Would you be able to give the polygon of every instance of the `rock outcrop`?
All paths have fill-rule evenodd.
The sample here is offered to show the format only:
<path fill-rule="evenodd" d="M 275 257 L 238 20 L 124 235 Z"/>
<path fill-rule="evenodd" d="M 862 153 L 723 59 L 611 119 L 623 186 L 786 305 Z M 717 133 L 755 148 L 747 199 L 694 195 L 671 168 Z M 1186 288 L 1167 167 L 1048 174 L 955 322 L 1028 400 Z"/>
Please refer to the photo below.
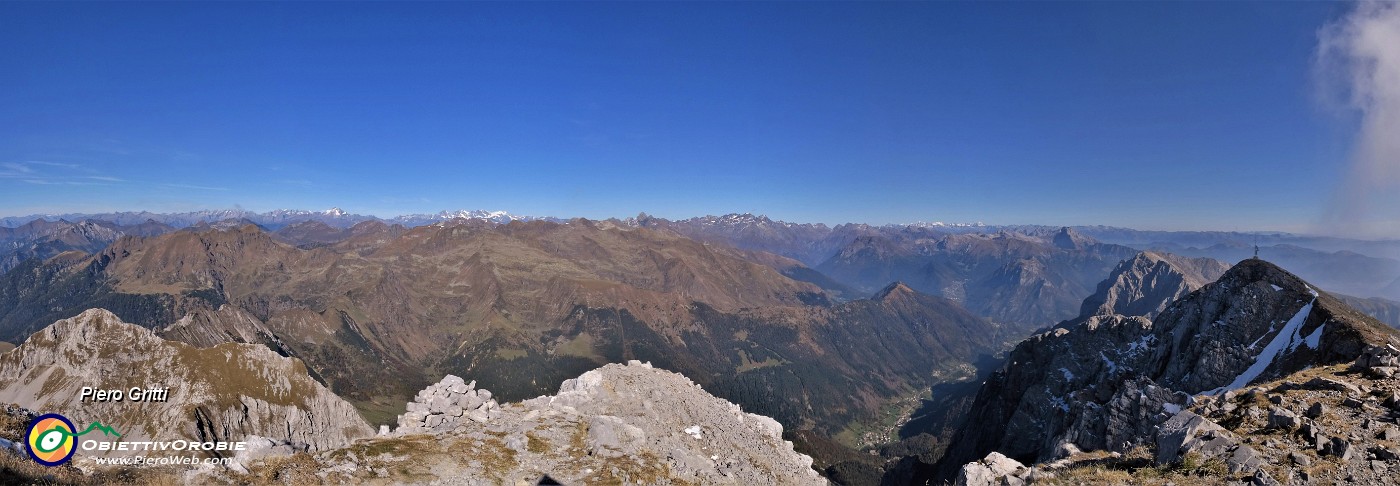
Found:
<path fill-rule="evenodd" d="M 122 441 L 176 440 L 241 441 L 250 435 L 262 436 L 313 451 L 342 447 L 373 432 L 352 406 L 312 379 L 301 361 L 284 357 L 261 345 L 227 343 L 205 349 L 162 339 L 147 329 L 123 322 L 106 310 L 92 309 L 72 318 L 61 320 L 30 336 L 21 346 L 0 356 L 0 403 L 13 403 L 35 411 L 60 413 L 79 423 L 101 422 L 120 432 Z M 83 387 L 124 392 L 122 401 L 84 400 L 80 393 Z M 130 388 L 167 390 L 164 401 L 140 400 L 130 394 Z"/>
<path fill-rule="evenodd" d="M 1192 395 L 1223 395 L 1311 368 L 1352 362 L 1388 344 L 1400 344 L 1399 333 L 1323 294 L 1286 271 L 1261 260 L 1245 260 L 1226 272 L 1220 279 L 1167 306 L 1155 319 L 1109 314 L 1082 317 L 1024 341 L 1011 352 L 1005 366 L 990 377 L 979 392 L 971 414 L 940 466 L 941 478 L 950 479 L 965 464 L 995 451 L 1027 464 L 1056 459 L 1064 446 L 1121 453 L 1158 443 L 1157 429 L 1193 403 Z M 1387 367 L 1380 366 L 1370 374 L 1384 375 Z"/>
<path fill-rule="evenodd" d="M 634 361 L 626 365 L 609 364 L 562 383 L 558 394 L 498 406 L 479 419 L 450 419 L 455 411 L 441 415 L 434 410 L 455 408 L 474 389 L 480 399 L 482 391 L 452 375 L 425 390 L 414 403 L 427 407 L 428 417 L 443 416 L 434 426 L 418 420 L 420 411 L 409 411 L 396 432 L 364 441 L 349 447 L 317 454 L 293 469 L 277 469 L 286 463 L 249 464 L 251 473 L 305 474 L 309 481 L 349 482 L 372 481 L 460 484 L 534 484 L 545 476 L 566 484 L 826 484 L 811 467 L 812 458 L 794 452 L 791 443 L 782 440 L 782 426 L 770 418 L 743 412 L 739 406 L 710 395 L 686 377 Z"/>
<path fill-rule="evenodd" d="M 1072 445 L 1064 444 L 1056 460 L 1022 464 L 995 451 L 956 470 L 956 484 L 976 486 L 1035 484 L 1045 479 L 1054 484 L 1235 484 L 1278 485 L 1330 484 L 1391 485 L 1400 466 L 1400 427 L 1394 424 L 1400 416 L 1400 382 L 1384 376 L 1393 362 L 1400 361 L 1400 349 L 1388 345 L 1369 348 L 1352 364 L 1338 364 L 1306 370 L 1244 390 L 1229 391 L 1217 396 L 1197 395 L 1190 405 L 1156 426 L 1151 441 L 1123 452 L 1083 451 Z"/>
<path fill-rule="evenodd" d="M 1095 293 L 1086 299 L 1081 307 L 1081 316 L 1108 315 L 1143 316 L 1153 318 L 1173 302 L 1217 279 L 1230 268 L 1224 263 L 1210 258 L 1188 258 L 1164 253 L 1142 252 L 1118 265 L 1108 278 L 1099 284 Z"/>
<path fill-rule="evenodd" d="M 426 388 L 418 393 L 414 401 L 407 404 L 405 413 L 398 417 L 398 433 L 447 432 L 455 429 L 464 420 L 483 422 L 500 417 L 502 413 L 496 401 L 489 390 L 476 388 L 476 380 L 467 383 L 461 378 L 454 375 L 447 375 L 443 380 Z"/>

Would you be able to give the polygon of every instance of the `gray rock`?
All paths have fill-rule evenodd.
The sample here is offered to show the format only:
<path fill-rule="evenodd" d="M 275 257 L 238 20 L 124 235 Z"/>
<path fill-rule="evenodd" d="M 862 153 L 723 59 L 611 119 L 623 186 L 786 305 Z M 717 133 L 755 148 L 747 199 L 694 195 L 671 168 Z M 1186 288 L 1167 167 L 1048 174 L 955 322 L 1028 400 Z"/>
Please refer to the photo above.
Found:
<path fill-rule="evenodd" d="M 1297 451 L 1289 452 L 1289 459 L 1293 464 L 1304 467 L 1312 466 L 1312 459 L 1305 454 Z"/>
<path fill-rule="evenodd" d="M 1272 429 L 1279 429 L 1290 432 L 1299 427 L 1302 423 L 1300 418 L 1291 411 L 1280 407 L 1271 407 L 1269 411 L 1267 426 Z"/>
<path fill-rule="evenodd" d="M 605 415 L 599 415 L 588 418 L 588 429 L 587 442 L 591 450 L 607 454 L 633 449 L 647 438 L 644 431 L 617 417 Z"/>
<path fill-rule="evenodd" d="M 1067 458 L 1082 452 L 1075 444 L 1068 442 L 1064 442 L 1057 446 L 1055 456 L 1056 459 L 1060 459 Z"/>
<path fill-rule="evenodd" d="M 1014 475 L 1027 471 L 1024 465 L 997 452 L 992 452 L 980 461 L 964 465 L 956 481 L 956 485 L 963 486 L 1021 485 L 1026 481 Z"/>
<path fill-rule="evenodd" d="M 1333 390 L 1342 392 L 1348 396 L 1358 396 L 1362 393 L 1360 389 L 1351 383 L 1324 377 L 1315 377 L 1302 385 L 1303 389 L 1322 390 Z"/>
<path fill-rule="evenodd" d="M 1282 484 L 1276 480 L 1266 472 L 1262 470 L 1256 470 L 1254 474 L 1250 479 L 1250 484 L 1257 486 L 1282 486 Z"/>
<path fill-rule="evenodd" d="M 1321 453 L 1327 455 L 1335 456 L 1344 462 L 1352 460 L 1355 456 L 1356 452 L 1356 448 L 1348 441 L 1339 437 L 1332 437 L 1330 440 L 1323 444 Z"/>
<path fill-rule="evenodd" d="M 469 419 L 475 422 L 482 423 L 488 422 L 489 418 L 485 412 L 480 410 L 473 410 L 469 412 L 466 412 L 465 416 Z"/>
<path fill-rule="evenodd" d="M 418 411 L 410 411 L 400 416 L 400 423 L 422 423 L 428 415 L 428 412 Z"/>
<path fill-rule="evenodd" d="M 1305 413 L 1305 417 L 1312 419 L 1316 419 L 1323 415 L 1326 411 L 1326 407 L 1323 403 L 1319 402 L 1314 402 L 1307 410 Z"/>
<path fill-rule="evenodd" d="M 1189 411 L 1182 411 L 1162 424 L 1157 435 L 1158 450 L 1156 460 L 1158 464 L 1171 464 L 1180 462 L 1188 453 L 1196 453 L 1207 459 L 1216 458 L 1224 460 L 1232 473 L 1255 471 L 1265 463 L 1265 459 L 1253 449 L 1239 440 L 1235 435 L 1212 421 Z"/>
<path fill-rule="evenodd" d="M 1384 379 L 1396 377 L 1397 372 L 1400 372 L 1400 368 L 1389 366 L 1380 366 L 1367 369 L 1367 375 L 1372 378 L 1379 379 Z"/>

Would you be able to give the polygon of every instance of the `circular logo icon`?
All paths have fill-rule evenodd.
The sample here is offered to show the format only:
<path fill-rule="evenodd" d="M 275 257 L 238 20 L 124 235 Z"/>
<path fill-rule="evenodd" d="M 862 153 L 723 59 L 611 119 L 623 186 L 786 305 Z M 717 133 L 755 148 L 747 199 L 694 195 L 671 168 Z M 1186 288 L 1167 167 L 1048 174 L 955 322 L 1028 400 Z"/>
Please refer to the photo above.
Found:
<path fill-rule="evenodd" d="M 30 456 L 37 462 L 46 466 L 58 466 L 70 460 L 75 451 L 75 428 L 71 421 L 62 415 L 50 413 L 39 416 L 33 421 L 28 430 L 25 439 L 26 447 Z"/>

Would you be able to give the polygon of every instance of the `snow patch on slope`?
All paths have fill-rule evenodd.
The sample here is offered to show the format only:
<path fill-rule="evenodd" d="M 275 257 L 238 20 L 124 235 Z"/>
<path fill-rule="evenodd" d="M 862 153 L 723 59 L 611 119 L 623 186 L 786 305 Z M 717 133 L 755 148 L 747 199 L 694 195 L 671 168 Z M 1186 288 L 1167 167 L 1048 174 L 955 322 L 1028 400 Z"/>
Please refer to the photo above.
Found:
<path fill-rule="evenodd" d="M 1206 392 L 1208 394 L 1217 395 L 1226 391 L 1243 388 L 1263 373 L 1272 362 L 1280 355 L 1287 351 L 1294 349 L 1299 343 L 1305 341 L 1300 336 L 1301 327 L 1310 313 L 1316 300 L 1314 299 L 1299 310 L 1283 327 L 1260 353 L 1250 367 L 1238 376 L 1228 385 Z M 1311 342 L 1310 347 L 1316 347 L 1316 340 L 1309 336 Z M 1320 338 L 1320 328 L 1313 333 Z"/>

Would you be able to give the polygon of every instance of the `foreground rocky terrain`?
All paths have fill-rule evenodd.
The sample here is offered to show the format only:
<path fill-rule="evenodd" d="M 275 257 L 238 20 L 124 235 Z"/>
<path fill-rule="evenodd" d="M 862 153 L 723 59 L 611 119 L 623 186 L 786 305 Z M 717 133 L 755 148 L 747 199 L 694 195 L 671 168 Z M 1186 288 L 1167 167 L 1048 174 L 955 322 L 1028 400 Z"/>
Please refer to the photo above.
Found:
<path fill-rule="evenodd" d="M 372 484 L 426 483 L 455 484 L 535 484 L 545 476 L 564 484 L 826 484 L 811 467 L 812 459 L 793 451 L 791 443 L 782 440 L 782 426 L 770 418 L 745 412 L 737 405 L 712 396 L 686 377 L 635 361 L 626 365 L 610 364 L 564 382 L 556 394 L 497 406 L 489 392 L 452 375 L 424 389 L 392 432 L 343 448 L 312 454 L 270 454 L 258 451 L 239 457 L 248 474 L 225 471 L 196 471 L 186 479 L 243 481 L 252 479 L 282 482 L 358 482 Z"/>
<path fill-rule="evenodd" d="M 1400 473 L 1400 382 L 1394 379 L 1400 359 L 1400 350 L 1390 347 L 1371 348 L 1354 363 L 1315 368 L 1239 391 L 1193 397 L 1192 404 L 1161 423 L 1151 442 L 1120 453 L 1101 451 L 1085 452 L 1066 446 L 1058 459 L 1028 466 L 995 452 L 978 461 L 963 465 L 956 481 L 958 485 L 1126 483 L 1141 484 L 1337 484 L 1390 485 Z"/>
<path fill-rule="evenodd" d="M 1019 480 L 1045 479 L 1040 471 L 1072 469 L 1078 460 L 1108 461 L 1136 456 L 1135 461 L 1115 463 L 1133 469 L 1200 465 L 1202 460 L 1220 460 L 1226 468 L 1205 475 L 1216 480 L 1258 474 L 1257 483 L 1301 477 L 1298 468 L 1319 455 L 1339 458 L 1328 478 L 1378 482 L 1388 465 L 1393 413 L 1394 368 L 1400 334 L 1266 261 L 1247 259 L 1226 272 L 1219 280 L 1168 305 L 1155 319 L 1108 313 L 1083 316 L 1023 342 L 1010 354 L 1007 364 L 983 385 L 972 408 L 973 412 L 935 473 L 923 480 L 962 477 L 972 483 L 982 482 L 988 470 L 1004 471 L 1009 461 L 1043 465 L 1012 475 Z M 1314 448 L 1314 455 L 1297 459 L 1268 455 L 1285 449 L 1284 438 Z M 1245 448 L 1258 435 L 1266 442 Z M 1313 478 L 1324 471 L 1306 470 Z"/>
<path fill-rule="evenodd" d="M 310 377 L 301 361 L 281 356 L 261 345 L 227 343 L 205 349 L 161 339 L 148 329 L 125 323 L 106 310 L 92 309 L 70 319 L 60 320 L 33 335 L 17 348 L 0 355 L 0 402 L 36 411 L 60 413 L 83 426 L 97 420 L 115 429 L 125 441 L 173 440 L 240 441 L 250 435 L 267 437 L 308 450 L 324 450 L 344 446 L 354 439 L 371 435 L 373 431 L 353 407 Z M 83 387 L 129 392 L 132 387 L 169 389 L 164 401 L 138 400 L 128 395 L 121 401 L 96 402 L 79 394 Z M 112 456 L 136 453 L 112 451 Z"/>

